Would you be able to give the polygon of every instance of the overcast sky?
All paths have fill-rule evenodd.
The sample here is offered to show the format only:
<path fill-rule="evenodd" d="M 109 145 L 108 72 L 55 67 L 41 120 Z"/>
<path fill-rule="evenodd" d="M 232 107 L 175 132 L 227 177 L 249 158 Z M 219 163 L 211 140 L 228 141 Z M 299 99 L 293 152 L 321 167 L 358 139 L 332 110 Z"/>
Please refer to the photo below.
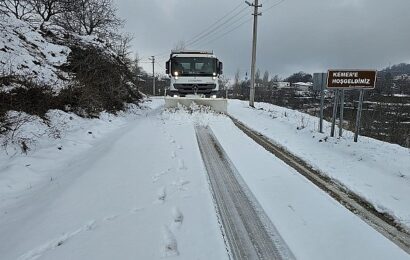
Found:
<path fill-rule="evenodd" d="M 263 73 L 266 69 L 273 75 L 278 74 L 283 77 L 299 71 L 305 71 L 310 73 L 324 71 L 330 68 L 339 68 L 380 69 L 401 62 L 410 62 L 410 0 L 288 0 L 268 10 L 267 9 L 281 0 L 260 0 L 263 6 L 261 10 L 262 14 L 259 19 L 257 59 L 257 66 Z M 156 68 L 162 73 L 165 61 L 169 56 L 169 52 L 181 39 L 187 42 L 210 26 L 220 18 L 225 17 L 222 23 L 237 14 L 237 16 L 205 37 L 189 49 L 198 49 L 213 50 L 224 64 L 224 72 L 231 78 L 238 68 L 242 76 L 250 70 L 252 34 L 252 19 L 237 29 L 216 40 L 212 41 L 251 17 L 252 8 L 240 11 L 247 6 L 242 0 L 116 0 L 119 16 L 126 20 L 124 30 L 134 35 L 133 48 L 145 62 L 148 56 L 157 55 L 159 64 Z M 144 70 L 151 71 L 149 63 L 143 63 Z M 232 13 L 233 8 L 238 8 Z"/>

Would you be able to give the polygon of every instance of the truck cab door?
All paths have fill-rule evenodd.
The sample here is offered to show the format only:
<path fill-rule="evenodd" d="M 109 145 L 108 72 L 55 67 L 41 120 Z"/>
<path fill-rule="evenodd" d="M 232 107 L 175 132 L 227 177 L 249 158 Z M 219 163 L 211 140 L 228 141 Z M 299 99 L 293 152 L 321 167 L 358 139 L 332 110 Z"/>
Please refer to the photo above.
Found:
<path fill-rule="evenodd" d="M 217 70 L 218 74 L 218 75 L 222 75 L 223 73 L 223 63 L 218 60 L 218 67 L 217 65 L 218 71 Z"/>
<path fill-rule="evenodd" d="M 166 74 L 169 75 L 170 73 L 170 60 L 168 60 L 165 65 L 166 67 Z"/>

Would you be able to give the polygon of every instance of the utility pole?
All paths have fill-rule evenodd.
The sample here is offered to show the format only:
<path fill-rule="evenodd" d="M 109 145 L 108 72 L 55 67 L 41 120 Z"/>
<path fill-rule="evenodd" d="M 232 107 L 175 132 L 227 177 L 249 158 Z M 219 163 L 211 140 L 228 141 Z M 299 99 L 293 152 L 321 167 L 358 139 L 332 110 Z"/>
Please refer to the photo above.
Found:
<path fill-rule="evenodd" d="M 249 106 L 254 107 L 255 86 L 255 74 L 256 68 L 255 70 L 256 61 L 256 57 L 257 37 L 257 25 L 258 17 L 262 14 L 258 12 L 258 8 L 263 6 L 258 4 L 258 0 L 255 0 L 254 4 L 247 1 L 244 2 L 247 4 L 254 7 L 254 11 L 253 16 L 254 16 L 253 33 L 253 38 L 252 55 L 251 74 L 251 78 L 250 95 Z"/>
<path fill-rule="evenodd" d="M 153 85 L 153 96 L 155 96 L 155 56 L 151 56 L 152 65 L 152 69 Z"/>

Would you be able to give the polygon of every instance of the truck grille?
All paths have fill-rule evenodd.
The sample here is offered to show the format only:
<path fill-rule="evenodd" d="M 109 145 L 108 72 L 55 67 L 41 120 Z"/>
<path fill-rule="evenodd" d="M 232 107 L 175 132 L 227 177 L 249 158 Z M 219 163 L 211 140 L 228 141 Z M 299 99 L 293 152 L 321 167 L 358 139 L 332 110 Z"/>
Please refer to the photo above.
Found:
<path fill-rule="evenodd" d="M 216 84 L 174 84 L 174 88 L 178 90 L 178 92 L 186 94 L 193 93 L 195 93 L 195 89 L 196 89 L 196 93 L 204 93 L 204 94 L 213 92 L 211 91 L 216 88 Z"/>

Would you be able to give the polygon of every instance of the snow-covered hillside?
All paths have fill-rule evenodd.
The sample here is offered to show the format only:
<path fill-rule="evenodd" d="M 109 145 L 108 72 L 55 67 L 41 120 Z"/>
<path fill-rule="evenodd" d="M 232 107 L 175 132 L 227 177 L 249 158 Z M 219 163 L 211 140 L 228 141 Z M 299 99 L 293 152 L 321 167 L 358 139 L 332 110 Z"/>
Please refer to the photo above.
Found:
<path fill-rule="evenodd" d="M 68 32 L 60 27 L 51 25 L 47 26 L 47 30 L 42 31 L 38 28 L 27 22 L 17 19 L 12 16 L 1 16 L 0 35 L 0 76 L 15 77 L 20 77 L 26 81 L 31 81 L 39 85 L 45 85 L 51 88 L 54 92 L 58 92 L 61 88 L 65 86 L 66 81 L 70 79 L 69 75 L 60 69 L 61 65 L 65 64 L 71 51 L 70 46 L 74 44 L 81 45 L 105 46 L 103 42 L 95 36 L 81 36 L 74 33 Z M 16 85 L 12 83 L 0 90 L 6 91 Z"/>
<path fill-rule="evenodd" d="M 41 32 L 29 24 L 10 16 L 4 16 L 1 21 L 0 42 L 0 73 L 16 76 L 24 76 L 28 79 L 40 84 L 45 84 L 56 87 L 61 86 L 63 82 L 62 78 L 67 77 L 57 68 L 66 62 L 70 50 L 68 47 L 51 43 L 41 34 Z"/>

